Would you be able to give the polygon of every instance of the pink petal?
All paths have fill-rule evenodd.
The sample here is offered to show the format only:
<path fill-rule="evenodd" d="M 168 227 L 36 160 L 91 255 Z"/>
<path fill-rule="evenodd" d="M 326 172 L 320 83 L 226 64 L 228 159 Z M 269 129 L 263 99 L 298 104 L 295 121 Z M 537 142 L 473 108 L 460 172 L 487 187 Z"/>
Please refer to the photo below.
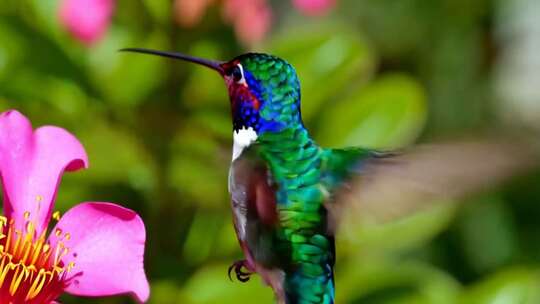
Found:
<path fill-rule="evenodd" d="M 224 17 L 234 24 L 235 32 L 239 40 L 248 45 L 261 41 L 269 30 L 272 22 L 272 11 L 266 0 L 226 0 L 224 7 Z"/>
<path fill-rule="evenodd" d="M 195 1 L 191 0 L 175 0 L 174 5 L 175 18 L 178 23 L 183 26 L 188 27 L 192 27 L 199 23 L 209 5 L 212 4 L 213 0 L 199 0 Z"/>
<path fill-rule="evenodd" d="M 77 205 L 66 213 L 58 223 L 54 231 L 58 229 L 63 233 L 61 237 L 57 237 L 55 233 L 50 236 L 51 247 L 54 248 L 60 240 L 69 249 L 69 253 L 61 259 L 65 265 L 74 262 L 74 267 L 71 271 L 73 278 L 72 284 L 67 287 L 66 291 L 72 294 L 82 296 L 106 296 L 127 293 L 132 293 L 140 302 L 145 302 L 149 296 L 149 286 L 144 271 L 143 260 L 145 241 L 145 229 L 143 221 L 135 212 L 117 205 L 109 203 L 94 203 L 90 202 Z M 70 238 L 63 237 L 69 232 Z"/>
<path fill-rule="evenodd" d="M 293 4 L 298 10 L 304 14 L 314 16 L 322 15 L 326 13 L 336 4 L 336 0 L 293 0 Z"/>
<path fill-rule="evenodd" d="M 230 21 L 235 19 L 243 9 L 243 7 L 247 4 L 248 6 L 251 1 L 259 1 L 257 0 L 225 0 L 223 4 L 223 11 L 224 19 L 228 20 Z"/>
<path fill-rule="evenodd" d="M 107 31 L 114 11 L 115 5 L 114 0 L 63 0 L 60 7 L 59 17 L 62 24 L 74 37 L 86 44 L 89 45 L 93 44 L 101 39 Z"/>
<path fill-rule="evenodd" d="M 42 127 L 33 132 L 31 124 L 26 117 L 16 111 L 8 111 L 0 114 L 0 172 L 4 193 L 4 212 L 7 217 L 15 220 L 16 227 L 22 231 L 25 224 L 24 213 L 29 212 L 29 219 L 33 221 L 38 235 L 47 227 L 56 195 L 56 191 L 62 175 L 65 170 L 72 171 L 87 167 L 88 160 L 84 149 L 78 140 L 72 135 L 63 129 L 50 126 Z"/>

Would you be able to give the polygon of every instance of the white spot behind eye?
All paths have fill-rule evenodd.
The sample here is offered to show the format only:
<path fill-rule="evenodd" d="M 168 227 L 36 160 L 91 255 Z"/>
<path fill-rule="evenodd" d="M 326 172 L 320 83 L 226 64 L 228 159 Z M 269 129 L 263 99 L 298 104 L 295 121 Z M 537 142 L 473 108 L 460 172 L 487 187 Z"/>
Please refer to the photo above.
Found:
<path fill-rule="evenodd" d="M 245 79 L 243 66 L 239 63 L 236 65 L 239 67 L 241 74 L 241 79 L 237 81 L 237 84 L 239 84 L 247 86 L 246 80 Z"/>

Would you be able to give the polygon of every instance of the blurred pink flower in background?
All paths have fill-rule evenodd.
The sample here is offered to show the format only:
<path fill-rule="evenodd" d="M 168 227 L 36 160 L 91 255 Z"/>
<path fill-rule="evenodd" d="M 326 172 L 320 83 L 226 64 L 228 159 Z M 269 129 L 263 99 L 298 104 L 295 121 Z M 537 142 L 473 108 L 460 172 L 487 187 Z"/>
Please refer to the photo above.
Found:
<path fill-rule="evenodd" d="M 243 42 L 247 44 L 252 44 L 262 40 L 270 28 L 272 20 L 272 11 L 266 0 L 227 0 L 224 2 L 223 11 L 225 20 L 233 24 L 236 36 Z"/>
<path fill-rule="evenodd" d="M 103 38 L 110 24 L 112 15 L 115 8 L 115 0 L 61 0 L 59 15 L 61 23 L 76 39 L 88 46 L 91 46 Z"/>
<path fill-rule="evenodd" d="M 198 24 L 201 20 L 208 7 L 217 2 L 222 3 L 222 10 L 224 18 L 228 23 L 232 24 L 236 35 L 241 42 L 248 45 L 261 41 L 269 31 L 272 24 L 272 10 L 267 0 L 202 0 L 198 1 L 190 0 L 175 0 L 175 16 L 178 23 L 185 27 L 192 27 Z M 293 0 L 294 7 L 304 14 L 314 16 L 322 15 L 326 13 L 335 6 L 337 0 Z"/>
<path fill-rule="evenodd" d="M 222 3 L 222 11 L 224 20 L 233 26 L 236 35 L 241 42 L 249 45 L 261 41 L 270 29 L 272 18 L 272 11 L 267 0 L 223 0 L 219 1 L 213 0 L 202 0 L 198 1 L 188 0 L 176 0 L 174 5 L 175 9 L 175 16 L 177 21 L 181 26 L 188 27 L 196 26 L 201 20 L 209 6 L 217 2 Z"/>
<path fill-rule="evenodd" d="M 336 0 L 293 0 L 293 4 L 298 10 L 304 14 L 312 16 L 317 16 L 322 15 L 326 13 L 334 7 L 336 3 Z"/>
<path fill-rule="evenodd" d="M 199 24 L 207 9 L 212 5 L 218 3 L 222 4 L 222 11 L 224 20 L 233 26 L 236 35 L 242 43 L 250 45 L 261 41 L 269 31 L 272 24 L 272 10 L 267 0 L 175 0 L 174 4 L 175 20 L 183 27 L 193 27 Z M 86 45 L 91 46 L 103 38 L 110 24 L 117 0 L 61 0 L 59 15 L 61 23 L 74 37 Z M 323 15 L 335 6 L 337 0 L 292 0 L 293 6 L 303 14 L 313 16 Z"/>
<path fill-rule="evenodd" d="M 46 126 L 34 130 L 26 117 L 16 111 L 0 113 L 0 183 L 3 194 L 3 214 L 0 218 L 0 303 L 48 304 L 53 302 L 64 292 L 81 296 L 106 296 L 129 293 L 142 303 L 149 297 L 149 287 L 144 270 L 143 261 L 146 234 L 143 221 L 135 212 L 115 204 L 90 202 L 78 204 L 61 217 L 58 212 L 53 212 L 58 186 L 64 172 L 82 169 L 88 167 L 88 158 L 82 145 L 73 135 L 58 127 Z M 57 222 L 52 230 L 47 230 L 52 216 Z"/>
<path fill-rule="evenodd" d="M 181 1 L 174 1 L 174 11 L 178 13 L 175 14 L 176 21 L 181 25 L 187 27 L 192 27 L 198 24 L 201 20 L 206 10 L 215 0 L 200 0 L 196 1 L 190 0 L 185 0 Z"/>

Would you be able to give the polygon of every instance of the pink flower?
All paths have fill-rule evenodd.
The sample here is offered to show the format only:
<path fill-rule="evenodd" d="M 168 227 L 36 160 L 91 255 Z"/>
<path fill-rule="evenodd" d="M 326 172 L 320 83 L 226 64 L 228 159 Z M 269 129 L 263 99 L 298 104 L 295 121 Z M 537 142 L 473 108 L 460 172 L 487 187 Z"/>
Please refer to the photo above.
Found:
<path fill-rule="evenodd" d="M 187 27 L 192 27 L 200 22 L 205 12 L 209 5 L 211 5 L 214 0 L 200 0 L 196 1 L 190 0 L 178 0 L 174 2 L 174 11 L 178 13 L 175 14 L 176 20 L 180 25 Z"/>
<path fill-rule="evenodd" d="M 149 288 L 143 267 L 143 258 L 145 242 L 145 224 L 135 212 L 114 204 L 90 202 L 82 203 L 69 210 L 62 218 L 53 209 L 57 188 L 64 171 L 75 171 L 87 167 L 88 161 L 84 148 L 74 136 L 61 128 L 50 126 L 41 127 L 34 131 L 28 119 L 16 111 L 0 113 L 0 176 L 3 188 L 4 210 L 5 216 L 0 216 L 0 303 L 28 303 L 33 304 L 52 303 L 63 292 L 81 296 L 103 296 L 130 293 L 140 302 L 146 301 L 149 295 Z M 51 217 L 58 221 L 48 234 L 47 229 Z"/>
<path fill-rule="evenodd" d="M 223 4 L 222 8 L 224 19 L 234 27 L 235 33 L 239 40 L 245 44 L 249 45 L 261 41 L 270 29 L 272 18 L 272 11 L 267 0 L 222 0 Z M 214 0 L 202 0 L 198 1 L 190 0 L 176 0 L 174 5 L 175 9 L 176 18 L 179 24 L 186 27 L 192 27 L 199 23 L 208 7 L 216 1 Z"/>
<path fill-rule="evenodd" d="M 234 27 L 236 35 L 241 41 L 247 44 L 252 44 L 261 41 L 270 29 L 272 18 L 272 11 L 266 0 L 226 0 L 223 7 L 225 18 L 228 22 L 232 23 Z"/>
<path fill-rule="evenodd" d="M 63 0 L 61 4 L 59 14 L 62 25 L 77 39 L 89 46 L 95 43 L 101 39 L 108 29 L 115 6 L 114 0 Z"/>
<path fill-rule="evenodd" d="M 336 4 L 336 0 L 293 0 L 293 4 L 298 10 L 304 14 L 312 16 L 317 16 L 322 15 L 326 13 Z"/>

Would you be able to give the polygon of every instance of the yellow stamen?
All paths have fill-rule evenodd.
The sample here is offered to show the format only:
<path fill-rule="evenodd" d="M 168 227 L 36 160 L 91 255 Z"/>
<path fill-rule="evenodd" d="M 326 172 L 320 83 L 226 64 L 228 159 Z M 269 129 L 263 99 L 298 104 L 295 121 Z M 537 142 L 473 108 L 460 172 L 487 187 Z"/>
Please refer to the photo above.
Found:
<path fill-rule="evenodd" d="M 2 286 L 5 278 L 7 274 L 10 269 L 10 267 L 6 267 L 6 265 L 7 257 L 3 257 L 2 260 L 0 269 L 2 269 L 2 271 L 0 274 L 0 287 Z"/>
<path fill-rule="evenodd" d="M 33 245 L 34 249 L 32 260 L 31 259 L 30 265 L 35 265 L 37 260 L 40 256 L 41 250 L 44 242 L 40 238 L 37 243 Z"/>
<path fill-rule="evenodd" d="M 6 246 L 5 251 L 8 252 L 9 252 L 11 241 L 11 229 L 8 229 L 7 233 L 6 231 L 7 237 L 6 243 L 5 248 Z M 12 226 L 11 224 L 10 226 Z"/>
<path fill-rule="evenodd" d="M 52 217 L 54 220 L 59 221 L 61 216 L 60 212 L 59 211 L 55 211 L 52 216 Z"/>
<path fill-rule="evenodd" d="M 47 241 L 45 230 L 36 239 L 36 227 L 32 221 L 30 212 L 24 212 L 23 216 L 26 221 L 23 231 L 17 229 L 13 220 L 0 216 L 0 287 L 13 299 L 25 299 L 26 302 L 35 303 L 38 296 L 42 299 L 44 293 L 52 292 L 54 297 L 64 286 L 67 273 L 75 267 L 75 262 L 68 262 L 67 265 L 63 264 L 63 259 L 70 251 L 60 239 L 53 248 Z M 54 236 L 61 237 L 63 233 L 61 229 L 55 229 Z M 62 239 L 70 239 L 69 233 L 65 233 Z M 60 217 L 59 213 L 55 212 L 56 217 Z M 13 302 L 8 299 L 8 303 Z"/>
<path fill-rule="evenodd" d="M 27 269 L 22 265 L 17 265 L 16 267 L 15 265 L 16 271 L 11 282 L 11 285 L 9 290 L 11 295 L 15 295 L 15 293 L 17 290 L 23 278 L 27 273 Z M 17 274 L 18 272 L 18 276 Z"/>
<path fill-rule="evenodd" d="M 67 270 L 69 272 L 75 267 L 75 263 L 72 261 L 73 262 L 69 262 Z"/>
<path fill-rule="evenodd" d="M 21 232 L 19 230 L 15 230 L 16 238 L 15 244 L 13 250 L 12 249 L 13 255 L 18 255 L 17 253 L 19 245 L 21 241 Z"/>
<path fill-rule="evenodd" d="M 31 248 L 32 250 L 33 244 L 30 242 L 26 243 L 25 242 L 26 250 L 24 252 L 23 258 L 22 259 L 22 263 L 25 264 L 27 260 L 30 253 Z"/>
<path fill-rule="evenodd" d="M 27 301 L 37 296 L 39 292 L 42 288 L 45 283 L 46 279 L 45 270 L 41 268 L 37 276 L 34 280 L 31 286 L 25 299 Z"/>

